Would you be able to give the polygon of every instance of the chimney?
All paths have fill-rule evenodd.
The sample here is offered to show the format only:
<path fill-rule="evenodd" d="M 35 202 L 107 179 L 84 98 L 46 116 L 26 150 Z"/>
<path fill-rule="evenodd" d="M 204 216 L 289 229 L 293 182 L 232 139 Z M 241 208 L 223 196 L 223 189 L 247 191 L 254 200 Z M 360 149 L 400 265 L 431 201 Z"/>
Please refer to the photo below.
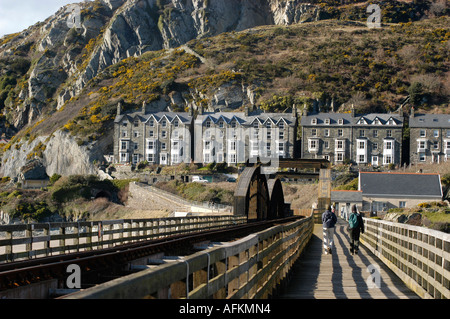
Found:
<path fill-rule="evenodd" d="M 145 101 L 143 101 L 142 106 L 142 112 L 144 116 L 146 113 L 146 106 Z"/>
<path fill-rule="evenodd" d="M 295 104 L 293 104 L 292 112 L 292 116 L 295 117 L 297 116 L 297 108 Z"/>
<path fill-rule="evenodd" d="M 355 117 L 355 111 L 354 106 L 352 103 L 351 112 L 351 116 L 354 117 Z"/>
<path fill-rule="evenodd" d="M 304 105 L 302 113 L 303 116 L 307 116 L 308 115 L 307 106 L 305 102 Z"/>
<path fill-rule="evenodd" d="M 411 106 L 410 117 L 414 118 L 415 116 L 415 109 L 416 108 L 412 107 Z"/>
<path fill-rule="evenodd" d="M 118 102 L 117 107 L 117 116 L 121 115 L 121 102 Z"/>
<path fill-rule="evenodd" d="M 249 115 L 249 107 L 247 106 L 245 106 L 244 110 L 244 114 L 247 118 Z"/>

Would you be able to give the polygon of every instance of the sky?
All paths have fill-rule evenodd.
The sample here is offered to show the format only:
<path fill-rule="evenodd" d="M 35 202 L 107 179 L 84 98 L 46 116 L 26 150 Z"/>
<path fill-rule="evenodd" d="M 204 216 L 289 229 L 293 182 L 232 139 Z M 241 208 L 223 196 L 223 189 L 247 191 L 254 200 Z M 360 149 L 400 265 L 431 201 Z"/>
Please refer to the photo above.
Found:
<path fill-rule="evenodd" d="M 0 37 L 9 34 L 19 32 L 40 21 L 43 21 L 55 13 L 58 9 L 67 4 L 81 2 L 84 0 L 0 0 Z"/>

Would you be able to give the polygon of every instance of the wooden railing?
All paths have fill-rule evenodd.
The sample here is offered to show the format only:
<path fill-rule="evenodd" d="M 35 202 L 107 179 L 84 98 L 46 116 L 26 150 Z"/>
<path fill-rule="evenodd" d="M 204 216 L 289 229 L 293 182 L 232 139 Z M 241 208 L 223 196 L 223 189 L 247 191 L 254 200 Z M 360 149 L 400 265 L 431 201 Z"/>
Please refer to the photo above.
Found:
<path fill-rule="evenodd" d="M 361 243 L 367 247 L 401 278 L 407 286 L 423 298 L 433 298 L 437 299 L 446 298 L 450 298 L 450 234 L 421 227 L 379 220 L 364 218 L 366 231 L 361 237 Z"/>
<path fill-rule="evenodd" d="M 138 241 L 158 238 L 171 235 L 187 233 L 194 231 L 209 230 L 230 225 L 245 223 L 247 218 L 243 216 L 222 215 L 224 216 L 200 216 L 142 219 L 104 220 L 106 221 L 47 223 L 4 225 L 0 225 L 0 262 L 6 262 L 65 253 L 96 249 Z"/>
<path fill-rule="evenodd" d="M 216 245 L 198 252 L 192 255 L 176 259 L 168 259 L 164 264 L 157 266 L 150 266 L 146 269 L 130 275 L 66 296 L 66 298 L 80 299 L 89 298 L 100 299 L 113 298 L 183 298 L 202 299 L 213 298 L 218 299 L 233 298 L 259 299 L 269 297 L 277 286 L 286 276 L 295 261 L 300 255 L 311 237 L 314 226 L 312 216 L 284 225 L 279 225 L 258 233 L 253 234 L 236 241 Z"/>

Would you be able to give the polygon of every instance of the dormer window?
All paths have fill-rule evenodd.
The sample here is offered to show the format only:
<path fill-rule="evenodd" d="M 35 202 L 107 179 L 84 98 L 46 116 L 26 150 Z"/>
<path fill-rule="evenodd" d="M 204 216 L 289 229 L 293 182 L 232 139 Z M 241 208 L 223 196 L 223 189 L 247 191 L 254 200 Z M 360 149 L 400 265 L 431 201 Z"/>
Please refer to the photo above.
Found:
<path fill-rule="evenodd" d="M 316 125 L 317 123 L 317 119 L 315 118 L 314 117 L 311 121 L 312 126 L 313 125 Z"/>
<path fill-rule="evenodd" d="M 343 119 L 338 119 L 338 123 L 339 125 L 343 125 Z"/>
<path fill-rule="evenodd" d="M 330 124 L 330 119 L 325 119 L 325 124 L 328 125 Z"/>
<path fill-rule="evenodd" d="M 375 118 L 373 124 L 378 125 L 380 124 L 380 122 L 378 118 Z"/>
<path fill-rule="evenodd" d="M 284 129 L 284 123 L 282 120 L 279 124 L 279 128 L 282 129 Z"/>

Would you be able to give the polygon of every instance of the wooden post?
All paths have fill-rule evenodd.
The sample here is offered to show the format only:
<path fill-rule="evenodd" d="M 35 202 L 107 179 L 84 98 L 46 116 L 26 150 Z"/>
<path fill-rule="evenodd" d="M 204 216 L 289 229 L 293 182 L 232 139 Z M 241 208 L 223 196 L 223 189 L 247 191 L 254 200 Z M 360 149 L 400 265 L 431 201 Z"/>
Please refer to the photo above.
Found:
<path fill-rule="evenodd" d="M 13 238 L 12 231 L 6 231 L 5 236 L 6 236 L 5 239 L 9 240 L 9 244 L 5 245 L 5 249 L 6 261 L 13 261 L 14 257 L 13 256 L 13 251 L 12 240 Z"/>
<path fill-rule="evenodd" d="M 28 254 L 28 259 L 31 259 L 33 255 L 32 246 L 33 238 L 33 234 L 32 234 L 34 226 L 35 225 L 29 224 L 28 223 L 25 232 L 25 237 L 29 239 L 25 246 L 26 247 L 25 250 Z"/>
<path fill-rule="evenodd" d="M 215 268 L 218 276 L 226 275 L 227 268 L 226 266 L 226 262 L 220 261 L 215 263 Z M 224 287 L 220 289 L 215 293 L 213 294 L 213 298 L 216 299 L 225 299 L 227 295 L 226 288 L 225 290 L 226 283 L 226 281 Z"/>

